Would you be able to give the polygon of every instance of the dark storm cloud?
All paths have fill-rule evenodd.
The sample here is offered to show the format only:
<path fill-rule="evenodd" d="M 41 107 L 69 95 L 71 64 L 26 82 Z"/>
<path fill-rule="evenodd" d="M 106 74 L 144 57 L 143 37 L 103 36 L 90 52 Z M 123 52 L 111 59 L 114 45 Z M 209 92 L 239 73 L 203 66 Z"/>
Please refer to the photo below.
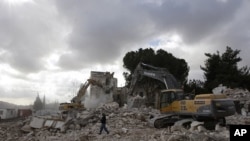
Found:
<path fill-rule="evenodd" d="M 102 1 L 92 0 L 87 1 L 71 0 L 57 0 L 58 11 L 72 24 L 72 31 L 69 40 L 69 50 L 73 52 L 73 53 L 62 56 L 60 64 L 64 67 L 73 68 L 88 66 L 88 64 L 94 63 L 111 64 L 118 56 L 125 55 L 125 52 L 121 52 L 121 48 L 131 47 L 132 46 L 150 41 L 156 36 L 163 34 L 175 33 L 180 35 L 186 44 L 195 44 L 211 36 L 215 36 L 222 28 L 231 22 L 234 22 L 237 12 L 241 8 L 242 1 L 229 0 L 224 2 L 217 0 L 200 0 L 196 1 L 180 0 L 182 1 L 169 0 L 161 1 L 161 4 L 148 1 L 136 1 L 132 0 L 126 1 L 118 1 L 106 0 Z"/>
<path fill-rule="evenodd" d="M 250 61 L 249 63 L 250 58 L 249 54 L 250 50 L 250 30 L 249 26 L 250 20 L 250 16 L 246 13 L 250 13 L 250 2 L 248 1 L 243 1 L 243 3 L 240 9 L 236 13 L 234 19 L 226 23 L 225 24 L 221 29 L 218 29 L 218 32 L 214 32 L 214 33 L 207 42 L 214 46 L 214 49 L 219 50 L 221 53 L 225 51 L 226 47 L 226 46 L 230 46 L 232 49 L 236 50 L 236 49 L 241 51 L 239 55 L 242 59 L 241 65 L 245 65 L 250 66 Z M 222 48 L 223 49 L 218 49 L 218 48 Z"/>
<path fill-rule="evenodd" d="M 241 7 L 241 1 L 230 0 L 224 3 L 217 0 L 208 0 L 210 1 L 205 0 L 191 1 L 185 0 L 177 1 L 169 0 L 163 2 L 161 6 L 157 7 L 150 5 L 147 10 L 150 16 L 155 23 L 159 31 L 170 32 L 175 32 L 180 35 L 181 35 L 185 43 L 196 43 L 203 39 L 216 33 L 219 29 L 224 27 L 225 25 L 234 20 L 236 11 Z"/>
<path fill-rule="evenodd" d="M 72 32 L 70 35 L 69 47 L 70 46 L 70 51 L 79 52 L 77 57 L 75 54 L 70 54 L 62 57 L 63 60 L 68 61 L 72 61 L 72 64 L 76 64 L 75 60 L 80 59 L 81 62 L 78 64 L 99 63 L 111 64 L 119 55 L 126 53 L 121 52 L 121 48 L 130 47 L 135 44 L 139 43 L 143 40 L 147 39 L 147 37 L 153 33 L 149 30 L 144 30 L 151 28 L 150 22 L 145 22 L 147 18 L 143 18 L 143 12 L 139 10 L 136 10 L 137 7 L 128 1 L 128 3 L 120 1 L 58 1 L 59 9 L 71 23 L 73 28 Z M 72 67 L 69 63 L 68 65 Z"/>

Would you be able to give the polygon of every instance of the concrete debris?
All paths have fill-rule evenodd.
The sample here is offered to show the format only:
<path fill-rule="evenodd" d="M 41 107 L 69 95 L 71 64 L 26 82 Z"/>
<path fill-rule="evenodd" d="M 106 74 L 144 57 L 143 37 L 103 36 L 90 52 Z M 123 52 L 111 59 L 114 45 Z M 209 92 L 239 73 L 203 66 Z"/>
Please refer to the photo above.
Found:
<path fill-rule="evenodd" d="M 145 99 L 146 101 L 145 97 L 142 97 L 138 95 L 137 96 L 131 97 L 129 97 L 128 104 L 128 108 L 142 108 L 140 107 L 145 106 L 145 101 L 146 103 Z"/>
<path fill-rule="evenodd" d="M 227 88 L 226 86 L 220 85 L 219 86 L 213 89 L 213 93 L 215 94 L 220 93 L 222 93 L 235 100 L 236 109 L 237 113 L 245 116 L 250 116 L 250 92 L 247 90 L 236 88 L 235 89 Z"/>
<path fill-rule="evenodd" d="M 44 125 L 45 119 L 36 117 L 32 117 L 31 124 L 30 122 L 30 127 L 35 128 L 42 128 Z"/>
<path fill-rule="evenodd" d="M 198 131 L 199 132 L 205 132 L 207 130 L 202 126 L 200 125 L 197 127 Z"/>
<path fill-rule="evenodd" d="M 188 136 L 182 135 L 178 135 L 175 134 L 171 135 L 167 141 L 185 141 L 186 139 L 186 141 L 190 140 Z"/>
<path fill-rule="evenodd" d="M 172 127 L 171 125 L 170 132 L 176 131 L 187 132 L 188 127 L 189 128 L 188 124 L 189 125 L 192 123 L 193 119 L 184 119 L 176 122 L 175 123 Z"/>
<path fill-rule="evenodd" d="M 203 123 L 205 122 L 194 121 L 191 123 L 191 127 L 197 127 L 197 126 L 205 124 Z"/>
<path fill-rule="evenodd" d="M 28 119 L 10 122 L 0 122 L 0 137 L 2 140 L 35 141 L 81 141 L 106 140 L 135 141 L 139 140 L 162 141 L 194 141 L 198 140 L 205 141 L 211 141 L 216 140 L 225 141 L 229 140 L 229 131 L 228 127 L 223 127 L 218 124 L 214 130 L 208 130 L 203 126 L 203 122 L 194 121 L 191 119 L 185 119 L 175 123 L 172 127 L 158 129 L 150 127 L 147 121 L 151 115 L 159 115 L 159 111 L 154 109 L 145 107 L 128 109 L 123 107 L 119 108 L 118 104 L 113 101 L 95 109 L 91 109 L 79 112 L 76 113 L 76 117 L 63 119 L 62 118 L 53 116 L 53 118 L 48 116 L 34 116 Z M 238 114 L 226 118 L 228 124 L 250 124 L 250 117 L 247 117 Z M 98 134 L 101 126 L 100 119 L 102 113 L 105 113 L 107 118 L 107 128 L 110 132 L 108 135 L 105 131 L 100 135 Z"/>
<path fill-rule="evenodd" d="M 219 124 L 216 124 L 215 128 L 216 129 L 214 130 L 219 132 L 225 130 L 227 129 Z"/>
<path fill-rule="evenodd" d="M 125 134 L 129 131 L 128 130 L 127 128 L 122 128 L 122 130 Z"/>
<path fill-rule="evenodd" d="M 119 104 L 115 102 L 111 102 L 103 104 L 101 107 L 98 107 L 103 110 L 117 110 L 119 108 Z"/>
<path fill-rule="evenodd" d="M 44 123 L 44 127 L 50 128 L 50 126 L 51 128 L 54 122 L 53 120 L 46 120 L 45 125 Z"/>
<path fill-rule="evenodd" d="M 31 132 L 32 130 L 33 129 L 29 126 L 31 125 L 25 125 L 20 129 L 24 132 Z"/>

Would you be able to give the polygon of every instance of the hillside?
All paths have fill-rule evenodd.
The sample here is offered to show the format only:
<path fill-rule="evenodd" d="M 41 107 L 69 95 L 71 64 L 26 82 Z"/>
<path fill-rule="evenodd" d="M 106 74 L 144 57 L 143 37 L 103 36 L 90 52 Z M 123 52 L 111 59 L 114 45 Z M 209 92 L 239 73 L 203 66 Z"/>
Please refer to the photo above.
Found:
<path fill-rule="evenodd" d="M 8 108 L 12 108 L 16 109 L 16 108 L 20 109 L 29 108 L 32 106 L 28 105 L 17 105 L 10 103 L 2 101 L 0 101 L 0 109 L 4 108 L 2 109 Z"/>

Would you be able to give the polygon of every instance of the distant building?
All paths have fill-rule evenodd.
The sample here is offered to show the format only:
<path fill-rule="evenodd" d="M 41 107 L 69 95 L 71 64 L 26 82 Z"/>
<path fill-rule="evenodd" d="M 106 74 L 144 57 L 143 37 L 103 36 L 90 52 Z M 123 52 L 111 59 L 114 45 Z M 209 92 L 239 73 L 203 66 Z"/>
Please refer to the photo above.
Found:
<path fill-rule="evenodd" d="M 14 109 L 0 109 L 0 119 L 9 119 L 17 117 L 17 111 Z"/>
<path fill-rule="evenodd" d="M 18 109 L 18 114 L 17 112 L 18 117 L 27 117 L 32 115 L 32 110 L 30 109 Z"/>

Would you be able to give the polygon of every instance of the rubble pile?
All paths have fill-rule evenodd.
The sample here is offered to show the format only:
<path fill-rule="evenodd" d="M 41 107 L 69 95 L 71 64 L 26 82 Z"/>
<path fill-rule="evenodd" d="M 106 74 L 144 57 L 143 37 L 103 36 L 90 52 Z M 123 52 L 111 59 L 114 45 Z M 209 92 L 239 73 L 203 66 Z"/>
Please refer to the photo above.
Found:
<path fill-rule="evenodd" d="M 250 92 L 248 90 L 236 89 L 226 89 L 222 92 L 225 94 L 229 97 L 233 99 L 238 102 L 238 103 L 235 105 L 239 107 L 236 107 L 236 111 L 238 109 L 237 113 L 244 115 L 242 116 L 246 116 L 250 114 Z"/>
<path fill-rule="evenodd" d="M 241 114 L 237 114 L 235 115 L 226 117 L 226 121 L 228 125 L 240 125 L 238 124 L 243 125 L 250 125 L 250 116 L 240 115 Z"/>
<path fill-rule="evenodd" d="M 4 141 L 10 141 L 14 140 L 23 141 L 90 141 L 94 140 L 121 141 L 139 141 L 137 140 L 146 141 L 150 140 L 153 141 L 170 141 L 183 140 L 194 141 L 198 140 L 205 141 L 209 141 L 216 140 L 225 141 L 229 140 L 229 128 L 217 126 L 215 130 L 208 130 L 203 127 L 202 123 L 192 122 L 190 129 L 184 128 L 180 123 L 168 128 L 157 129 L 149 126 L 147 120 L 151 114 L 159 114 L 159 111 L 151 108 L 136 108 L 128 109 L 127 106 L 120 108 L 118 104 L 114 102 L 112 102 L 95 109 L 86 110 L 76 114 L 75 116 L 68 117 L 64 120 L 59 120 L 58 117 L 31 117 L 25 120 L 21 120 L 17 122 L 0 122 L 0 139 Z M 102 113 L 107 114 L 107 127 L 110 133 L 103 132 L 101 135 L 98 134 L 101 126 L 100 119 Z M 241 115 L 237 117 L 231 117 L 229 121 L 238 123 Z M 242 121 L 243 124 L 246 121 Z"/>
<path fill-rule="evenodd" d="M 247 90 L 242 89 L 238 88 L 232 89 L 222 85 L 220 85 L 212 90 L 214 94 L 221 93 L 225 94 L 228 97 L 235 100 L 236 109 L 237 113 L 242 115 L 245 116 L 250 115 L 250 92 Z"/>
<path fill-rule="evenodd" d="M 249 103 L 250 101 L 250 92 L 248 90 L 238 89 L 239 88 L 235 89 L 229 89 L 229 88 L 225 90 L 224 89 L 223 93 L 232 98 L 235 99 L 242 101 L 245 101 Z"/>
<path fill-rule="evenodd" d="M 131 108 L 138 108 L 144 106 L 145 106 L 146 99 L 144 98 L 146 97 L 142 97 L 138 95 L 137 96 L 129 97 L 128 100 L 129 98 L 128 103 L 128 107 Z"/>
<path fill-rule="evenodd" d="M 244 101 L 246 104 L 250 104 L 250 92 L 248 90 L 238 89 L 240 88 L 232 89 L 228 88 L 224 90 L 223 93 L 227 95 L 229 97 L 240 101 Z"/>

